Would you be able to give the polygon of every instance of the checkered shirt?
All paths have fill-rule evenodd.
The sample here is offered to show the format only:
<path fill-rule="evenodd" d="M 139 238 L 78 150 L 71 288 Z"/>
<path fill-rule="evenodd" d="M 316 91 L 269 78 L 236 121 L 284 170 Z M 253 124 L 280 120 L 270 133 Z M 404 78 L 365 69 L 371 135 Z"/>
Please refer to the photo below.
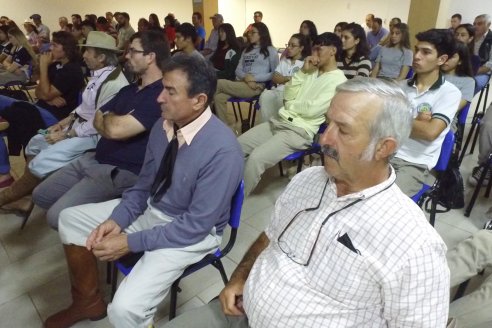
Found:
<path fill-rule="evenodd" d="M 394 184 L 395 174 L 392 168 L 389 179 L 380 184 L 359 192 L 340 197 L 336 197 L 336 185 L 321 166 L 297 174 L 276 203 L 271 223 L 265 231 L 271 243 L 257 259 L 247 280 L 244 292 L 244 307 L 251 327 L 420 327 L 445 327 L 448 313 L 449 295 L 449 271 L 446 261 L 446 246 L 440 237 L 427 221 L 421 210 Z M 349 236 L 353 246 L 352 250 L 338 240 L 345 234 Z M 301 211 L 308 208 L 316 208 L 319 202 L 319 208 L 311 211 Z M 308 260 L 312 249 L 312 256 L 308 265 L 304 265 Z"/>

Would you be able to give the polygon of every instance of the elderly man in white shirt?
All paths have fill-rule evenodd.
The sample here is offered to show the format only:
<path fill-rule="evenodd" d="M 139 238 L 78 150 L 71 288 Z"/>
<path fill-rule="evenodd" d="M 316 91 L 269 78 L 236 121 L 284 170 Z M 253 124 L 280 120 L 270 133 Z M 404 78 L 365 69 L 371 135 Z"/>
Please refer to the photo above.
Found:
<path fill-rule="evenodd" d="M 391 82 L 366 78 L 350 80 L 338 87 L 327 114 L 330 123 L 320 140 L 325 158 L 325 166 L 308 169 L 295 176 L 276 203 L 271 223 L 253 244 L 234 272 L 219 298 L 206 306 L 182 315 L 164 326 L 168 328 L 185 327 L 442 327 L 446 326 L 449 297 L 449 271 L 446 261 L 446 246 L 434 229 L 430 226 L 422 212 L 395 184 L 395 173 L 388 160 L 408 137 L 411 129 L 411 116 L 410 105 L 401 89 Z"/>

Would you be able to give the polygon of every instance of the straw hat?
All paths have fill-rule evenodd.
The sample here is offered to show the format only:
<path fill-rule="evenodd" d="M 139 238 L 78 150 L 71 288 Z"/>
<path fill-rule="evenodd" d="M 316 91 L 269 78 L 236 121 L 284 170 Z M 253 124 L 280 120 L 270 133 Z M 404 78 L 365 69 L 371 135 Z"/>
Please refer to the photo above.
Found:
<path fill-rule="evenodd" d="M 29 24 L 35 27 L 36 26 L 32 19 L 25 19 L 24 22 L 24 24 Z"/>
<path fill-rule="evenodd" d="M 98 31 L 90 31 L 85 44 L 78 45 L 84 47 L 88 47 L 105 49 L 117 52 L 121 52 L 121 50 L 116 47 L 116 40 L 111 36 L 104 32 Z"/>

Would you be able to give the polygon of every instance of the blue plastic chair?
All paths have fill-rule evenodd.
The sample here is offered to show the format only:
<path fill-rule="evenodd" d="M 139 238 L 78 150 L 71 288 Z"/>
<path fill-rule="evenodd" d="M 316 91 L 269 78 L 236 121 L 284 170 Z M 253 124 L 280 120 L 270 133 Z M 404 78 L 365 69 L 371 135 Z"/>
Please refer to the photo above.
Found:
<path fill-rule="evenodd" d="M 436 171 L 437 175 L 436 179 L 432 187 L 426 184 L 423 184 L 421 190 L 410 198 L 421 207 L 426 199 L 430 198 L 431 203 L 430 218 L 430 224 L 434 227 L 436 212 L 437 214 L 437 193 L 440 187 L 442 173 L 447 169 L 451 156 L 453 152 L 455 137 L 453 131 L 449 130 L 444 139 L 442 146 L 440 155 L 438 161 L 434 167 L 434 171 Z"/>
<path fill-rule="evenodd" d="M 287 156 L 282 160 L 287 161 L 297 161 L 297 173 L 301 172 L 304 159 L 304 157 L 315 153 L 319 154 L 321 151 L 321 146 L 317 141 L 313 140 L 313 142 L 309 148 L 304 150 L 297 151 Z M 320 125 L 317 135 L 322 134 L 325 130 L 328 124 L 324 123 Z M 279 166 L 280 176 L 284 176 L 282 161 L 279 161 Z M 323 156 L 321 156 L 321 160 L 323 164 Z"/>
<path fill-rule="evenodd" d="M 221 259 L 227 255 L 234 245 L 237 236 L 237 232 L 240 224 L 240 219 L 244 196 L 244 181 L 241 182 L 231 200 L 230 217 L 228 223 L 231 228 L 229 240 L 223 249 L 217 249 L 214 254 L 209 254 L 200 261 L 190 265 L 186 268 L 181 276 L 172 284 L 171 289 L 170 309 L 169 314 L 169 320 L 172 320 L 176 316 L 177 296 L 178 292 L 180 292 L 179 284 L 182 279 L 195 272 L 209 265 L 212 265 L 219 271 L 224 284 L 227 284 L 228 280 L 224 267 L 221 261 Z M 130 273 L 133 267 L 143 254 L 143 253 L 131 254 L 131 259 L 125 262 L 120 260 L 113 262 L 112 275 L 111 281 L 112 289 L 111 299 L 113 297 L 116 291 L 117 276 L 118 270 L 126 276 Z"/>
<path fill-rule="evenodd" d="M 238 115 L 241 122 L 247 122 L 247 127 L 243 128 L 242 134 L 251 128 L 254 127 L 256 118 L 256 112 L 260 109 L 259 100 L 259 95 L 256 96 L 247 98 L 237 97 L 230 97 L 227 101 L 232 103 L 233 110 L 236 123 L 238 120 Z M 241 102 L 249 103 L 248 115 L 246 119 L 244 119 L 242 113 L 240 104 Z"/>

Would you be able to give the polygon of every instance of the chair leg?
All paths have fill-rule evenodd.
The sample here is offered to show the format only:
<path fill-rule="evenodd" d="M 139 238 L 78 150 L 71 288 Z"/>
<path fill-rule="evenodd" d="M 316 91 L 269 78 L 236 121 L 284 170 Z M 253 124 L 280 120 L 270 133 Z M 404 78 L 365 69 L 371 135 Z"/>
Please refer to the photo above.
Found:
<path fill-rule="evenodd" d="M 467 149 L 475 130 L 476 126 L 476 118 L 474 118 L 471 125 L 470 130 L 468 134 L 464 145 L 461 151 L 460 156 L 458 160 L 458 165 L 460 165 L 466 153 Z"/>
<path fill-rule="evenodd" d="M 281 177 L 284 177 L 283 167 L 282 165 L 282 161 L 280 161 L 278 165 L 279 166 L 280 174 Z"/>
<path fill-rule="evenodd" d="M 222 280 L 223 280 L 225 286 L 228 282 L 228 278 L 223 265 L 220 259 L 217 260 L 213 262 L 212 261 L 212 265 L 216 268 L 217 268 L 221 275 Z"/>
<path fill-rule="evenodd" d="M 430 223 L 433 228 L 435 226 L 435 222 L 437 206 L 437 202 L 435 197 L 432 197 L 431 202 L 430 222 Z"/>
<path fill-rule="evenodd" d="M 304 161 L 304 156 L 303 156 L 299 158 L 297 164 L 297 173 L 300 173 L 302 170 L 302 165 Z"/>
<path fill-rule="evenodd" d="M 32 213 L 33 208 L 34 204 L 32 204 L 29 210 L 26 212 L 22 222 L 20 230 L 23 230 L 26 224 Z"/>
<path fill-rule="evenodd" d="M 106 267 L 106 282 L 107 284 L 111 284 L 112 280 L 112 262 L 109 262 L 108 260 Z"/>
<path fill-rule="evenodd" d="M 481 116 L 479 120 L 478 120 L 474 136 L 472 144 L 470 151 L 470 154 L 473 154 L 479 135 L 480 129 L 480 124 Z"/>
<path fill-rule="evenodd" d="M 178 292 L 180 279 L 178 279 L 172 284 L 171 289 L 170 303 L 169 316 L 169 321 L 170 321 L 176 317 L 177 298 L 177 294 Z"/>
<path fill-rule="evenodd" d="M 488 185 L 487 185 L 485 194 L 483 195 L 487 198 L 489 198 L 492 187 L 492 179 L 489 179 Z M 487 168 L 486 170 L 491 171 L 491 175 L 492 173 L 492 163 L 490 163 Z"/>
<path fill-rule="evenodd" d="M 235 117 L 235 122 L 239 121 L 238 120 L 238 116 L 234 102 L 231 102 L 233 108 L 233 112 Z"/>
<path fill-rule="evenodd" d="M 488 167 L 485 167 L 479 179 L 475 188 L 471 200 L 470 198 L 470 202 L 467 207 L 464 214 L 467 217 L 469 217 L 473 208 L 475 202 L 481 189 L 482 184 L 485 179 L 488 169 L 490 169 L 490 166 L 486 166 Z"/>
<path fill-rule="evenodd" d="M 111 294 L 110 299 L 112 300 L 115 294 L 117 288 L 118 270 L 115 263 L 113 262 L 111 263 L 112 267 L 112 271 L 111 269 L 112 274 L 111 283 Z"/>

